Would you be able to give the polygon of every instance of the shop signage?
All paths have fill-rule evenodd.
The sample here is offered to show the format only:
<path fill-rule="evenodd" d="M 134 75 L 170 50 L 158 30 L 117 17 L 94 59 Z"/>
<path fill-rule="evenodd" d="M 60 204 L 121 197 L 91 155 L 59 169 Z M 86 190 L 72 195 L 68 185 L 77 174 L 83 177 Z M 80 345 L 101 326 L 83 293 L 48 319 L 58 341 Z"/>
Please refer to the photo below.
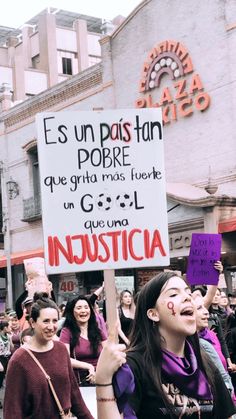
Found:
<path fill-rule="evenodd" d="M 59 293 L 60 295 L 67 294 L 78 294 L 79 290 L 78 286 L 78 282 L 74 275 L 72 276 L 63 276 L 63 278 L 60 278 L 59 283 Z"/>
<path fill-rule="evenodd" d="M 189 248 L 191 244 L 191 237 L 192 233 L 191 232 L 189 233 L 183 233 L 172 235 L 169 236 L 169 239 L 170 251 L 176 250 Z"/>
<path fill-rule="evenodd" d="M 46 268 L 48 274 L 83 271 L 169 265 L 168 227 L 164 163 L 162 118 L 161 109 L 118 109 L 98 112 L 92 111 L 70 111 L 37 115 L 38 146 L 42 204 L 42 213 Z"/>
<path fill-rule="evenodd" d="M 142 95 L 136 100 L 135 105 L 138 108 L 143 108 L 162 107 L 163 117 L 163 125 L 168 124 L 182 117 L 188 117 L 197 111 L 204 111 L 210 106 L 210 96 L 205 90 L 199 74 L 194 71 L 192 61 L 186 48 L 180 42 L 169 40 L 158 44 L 149 52 L 146 60 L 143 65 L 141 78 L 139 87 L 139 91 Z M 163 75 L 168 76 L 168 81 L 171 80 L 171 84 L 165 85 L 162 81 Z"/>

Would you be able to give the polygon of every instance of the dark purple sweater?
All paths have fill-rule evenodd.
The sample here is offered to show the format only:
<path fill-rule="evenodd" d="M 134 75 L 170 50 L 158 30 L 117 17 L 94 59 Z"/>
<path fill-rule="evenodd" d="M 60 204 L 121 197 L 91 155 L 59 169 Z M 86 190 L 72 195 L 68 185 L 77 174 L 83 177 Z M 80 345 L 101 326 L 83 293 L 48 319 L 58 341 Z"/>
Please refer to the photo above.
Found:
<path fill-rule="evenodd" d="M 4 402 L 4 419 L 40 419 L 44 418 L 51 419 L 56 419 L 60 417 L 57 406 L 51 393 L 45 376 L 35 362 L 23 348 L 19 348 L 13 355 L 9 363 L 6 379 L 6 386 Z M 70 409 L 79 419 L 93 419 L 93 417 L 87 408 L 83 400 L 72 369 L 69 356 L 65 345 L 55 340 L 53 349 L 43 353 L 33 352 L 50 377 L 56 391 L 57 395 L 64 410 Z"/>

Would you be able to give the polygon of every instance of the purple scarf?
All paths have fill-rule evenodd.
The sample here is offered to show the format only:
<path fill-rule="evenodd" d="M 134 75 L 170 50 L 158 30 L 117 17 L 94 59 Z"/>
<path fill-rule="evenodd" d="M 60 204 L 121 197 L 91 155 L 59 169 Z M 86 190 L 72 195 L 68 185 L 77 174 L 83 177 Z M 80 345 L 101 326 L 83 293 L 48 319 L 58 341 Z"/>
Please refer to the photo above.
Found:
<path fill-rule="evenodd" d="M 170 352 L 166 350 L 162 350 L 163 356 L 162 369 L 163 377 L 168 383 L 172 383 L 187 396 L 195 399 L 212 400 L 212 394 L 208 382 L 204 373 L 198 368 L 196 357 L 190 343 L 186 340 L 185 351 L 185 358 L 181 358 Z"/>
<path fill-rule="evenodd" d="M 208 328 L 205 328 L 198 332 L 198 334 L 199 337 L 204 339 L 211 343 L 213 345 L 215 344 L 215 340 L 211 332 Z"/>
<path fill-rule="evenodd" d="M 115 396 L 117 400 L 118 408 L 120 413 L 123 412 L 125 419 L 137 419 L 135 413 L 131 407 L 128 402 L 128 395 L 133 393 L 135 388 L 134 377 L 132 372 L 128 364 L 123 364 L 117 371 L 114 375 L 112 380 L 114 391 Z"/>
<path fill-rule="evenodd" d="M 227 364 L 226 360 L 222 352 L 220 343 L 218 338 L 216 334 L 213 330 L 209 330 L 208 328 L 205 328 L 198 333 L 199 337 L 207 341 L 212 344 L 212 345 L 218 354 L 223 365 L 226 371 L 228 371 Z"/>

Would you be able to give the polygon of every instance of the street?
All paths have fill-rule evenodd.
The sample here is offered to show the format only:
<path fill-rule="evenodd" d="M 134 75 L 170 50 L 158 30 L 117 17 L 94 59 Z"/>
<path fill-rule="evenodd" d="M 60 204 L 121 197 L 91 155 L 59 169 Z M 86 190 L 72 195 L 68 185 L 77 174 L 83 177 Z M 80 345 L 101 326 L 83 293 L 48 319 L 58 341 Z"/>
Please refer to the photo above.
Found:
<path fill-rule="evenodd" d="M 95 395 L 96 390 L 95 387 L 80 387 L 81 393 L 85 402 L 91 413 L 94 417 L 94 419 L 97 419 L 96 397 L 96 393 Z M 3 405 L 4 391 L 4 386 L 1 390 L 0 388 L 0 401 Z M 3 419 L 3 411 L 4 410 L 0 409 L 0 419 Z"/>
<path fill-rule="evenodd" d="M 91 413 L 94 417 L 96 419 L 97 419 L 97 415 L 96 398 L 96 388 L 94 387 L 80 387 L 81 392 L 84 400 Z"/>

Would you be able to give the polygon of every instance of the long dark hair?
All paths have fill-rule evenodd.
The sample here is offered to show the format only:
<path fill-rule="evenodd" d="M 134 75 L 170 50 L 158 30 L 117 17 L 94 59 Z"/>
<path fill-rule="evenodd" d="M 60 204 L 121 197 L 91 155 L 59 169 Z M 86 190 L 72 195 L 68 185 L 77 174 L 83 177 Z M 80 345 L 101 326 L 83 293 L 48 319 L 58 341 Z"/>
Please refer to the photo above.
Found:
<path fill-rule="evenodd" d="M 131 313 L 133 319 L 135 312 L 135 305 L 133 295 L 131 291 L 127 289 L 125 289 L 121 291 L 120 296 L 120 301 L 119 310 L 121 310 L 123 306 L 123 298 L 125 293 L 126 293 L 130 294 L 131 300 L 131 302 L 129 306 L 130 313 Z"/>
<path fill-rule="evenodd" d="M 143 369 L 149 376 L 155 387 L 158 393 L 161 397 L 170 415 L 174 414 L 174 407 L 170 402 L 162 386 L 161 372 L 162 356 L 162 346 L 163 340 L 157 323 L 153 328 L 153 323 L 151 319 L 148 318 L 147 313 L 148 309 L 155 307 L 157 299 L 159 298 L 162 289 L 169 279 L 178 276 L 173 272 L 165 272 L 157 275 L 151 280 L 141 289 L 137 302 L 134 321 L 130 336 L 130 343 L 128 353 L 134 351 L 140 353 L 144 362 Z M 199 341 L 197 333 L 192 336 L 187 337 L 187 339 L 191 344 L 195 353 L 199 367 L 206 375 L 213 394 L 214 404 L 218 402 L 217 401 L 213 373 L 212 364 L 205 352 L 200 349 Z"/>
<path fill-rule="evenodd" d="M 80 328 L 74 316 L 74 308 L 78 300 L 82 300 L 86 301 L 90 309 L 90 317 L 88 321 L 88 337 L 94 356 L 98 356 L 98 347 L 102 340 L 102 335 L 97 323 L 96 317 L 92 306 L 88 298 L 84 296 L 79 295 L 74 299 L 68 303 L 67 303 L 64 315 L 65 315 L 65 322 L 63 327 L 67 327 L 71 332 L 70 351 L 72 357 L 75 348 L 78 343 L 79 345 L 79 339 L 81 332 Z"/>

